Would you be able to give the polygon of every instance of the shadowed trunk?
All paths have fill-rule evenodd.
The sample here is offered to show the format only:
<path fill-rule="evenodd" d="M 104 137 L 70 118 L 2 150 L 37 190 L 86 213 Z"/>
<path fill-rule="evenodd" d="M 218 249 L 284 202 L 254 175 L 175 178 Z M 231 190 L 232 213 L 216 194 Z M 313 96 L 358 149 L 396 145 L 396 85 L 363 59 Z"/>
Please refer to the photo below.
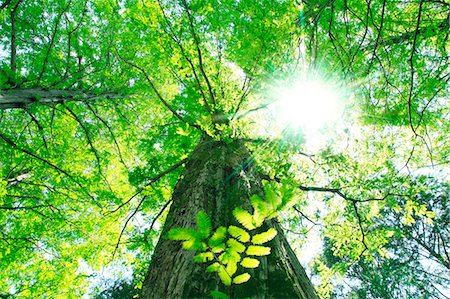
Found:
<path fill-rule="evenodd" d="M 143 285 L 142 298 L 211 298 L 210 292 L 216 289 L 226 293 L 232 298 L 296 298 L 313 299 L 318 298 L 304 270 L 287 242 L 281 229 L 275 221 L 267 221 L 266 228 L 273 227 L 277 229 L 278 235 L 266 245 L 271 247 L 271 255 L 258 258 L 261 263 L 258 268 L 250 271 L 251 279 L 242 285 L 223 286 L 216 272 L 210 274 L 206 270 L 207 265 L 193 262 L 195 252 L 182 249 L 181 243 L 163 238 L 170 229 L 183 227 L 196 228 L 195 218 L 199 211 L 204 211 L 211 217 L 213 228 L 238 224 L 232 214 L 233 209 L 239 206 L 251 211 L 248 199 L 251 194 L 262 194 L 261 180 L 253 163 L 250 154 L 242 143 L 234 142 L 227 144 L 207 137 L 202 139 L 189 160 L 184 177 L 179 181 L 173 194 L 173 202 L 163 229 L 162 236 L 158 242 L 152 261 Z"/>

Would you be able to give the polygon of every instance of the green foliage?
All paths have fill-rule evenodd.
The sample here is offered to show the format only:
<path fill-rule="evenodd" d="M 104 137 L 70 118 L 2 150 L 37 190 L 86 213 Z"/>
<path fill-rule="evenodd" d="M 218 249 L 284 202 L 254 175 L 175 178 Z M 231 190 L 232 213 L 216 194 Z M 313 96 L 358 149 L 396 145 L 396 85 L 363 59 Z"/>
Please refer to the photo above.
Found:
<path fill-rule="evenodd" d="M 212 252 L 202 252 L 194 257 L 194 261 L 200 263 L 204 263 L 210 261 L 212 261 L 214 258 L 214 256 Z"/>
<path fill-rule="evenodd" d="M 208 245 L 213 248 L 214 247 L 218 246 L 221 244 L 223 244 L 225 239 L 227 235 L 227 228 L 226 228 L 222 226 L 218 228 L 217 228 L 214 233 L 211 237 L 208 242 Z M 228 228 L 228 232 L 230 229 L 231 228 Z"/>
<path fill-rule="evenodd" d="M 239 240 L 240 241 L 245 243 L 249 241 L 250 239 L 250 235 L 244 229 L 231 225 L 228 228 L 228 232 L 229 232 L 231 236 Z"/>
<path fill-rule="evenodd" d="M 241 261 L 240 265 L 244 267 L 245 268 L 256 268 L 258 267 L 260 263 L 259 260 L 252 258 L 246 257 Z"/>
<path fill-rule="evenodd" d="M 425 262 L 445 266 L 448 238 L 448 182 L 437 183 L 423 175 L 447 180 L 450 145 L 449 99 L 450 87 L 448 4 L 444 1 L 333 1 L 278 1 L 188 0 L 189 11 L 178 1 L 93 0 L 83 1 L 1 1 L 0 25 L 0 68 L 0 293 L 17 298 L 82 298 L 88 288 L 90 271 L 99 271 L 108 264 L 117 244 L 116 258 L 132 269 L 146 262 L 154 248 L 165 213 L 160 214 L 184 168 L 163 172 L 189 156 L 204 133 L 224 142 L 238 139 L 264 142 L 246 142 L 261 173 L 280 184 L 265 182 L 264 199 L 254 195 L 250 201 L 253 209 L 234 210 L 240 231 L 230 227 L 214 228 L 202 214 L 197 216 L 197 230 L 172 233 L 187 249 L 224 254 L 235 239 L 247 248 L 269 238 L 254 239 L 266 220 L 276 217 L 293 231 L 303 233 L 292 237 L 295 245 L 303 244 L 311 226 L 320 227 L 321 238 L 329 240 L 329 255 L 338 260 L 339 267 L 322 262 L 321 272 L 330 278 L 330 288 L 322 296 L 332 296 L 338 275 L 360 280 L 369 287 L 348 295 L 357 298 L 395 296 L 399 298 L 439 297 L 438 291 L 450 289 L 443 271 L 421 275 L 426 269 L 413 261 L 427 251 Z M 326 139 L 322 148 L 311 147 L 302 128 L 276 130 L 279 120 L 271 120 L 271 109 L 260 109 L 276 99 L 267 92 L 291 78 L 327 77 L 340 82 L 352 96 L 341 124 L 324 128 Z M 41 90 L 39 94 L 13 100 L 16 108 L 5 108 L 9 92 Z M 221 110 L 231 123 L 213 123 L 212 115 Z M 138 223 L 149 223 L 159 217 L 152 229 L 142 229 Z M 14 37 L 16 66 L 12 65 Z M 62 96 L 50 96 L 61 90 Z"/>
<path fill-rule="evenodd" d="M 206 238 L 210 236 L 212 226 L 211 224 L 211 220 L 210 218 L 205 212 L 201 211 L 196 216 L 197 225 L 198 229 L 199 237 L 204 238 Z"/>
<path fill-rule="evenodd" d="M 213 292 L 212 290 L 210 294 L 213 298 L 224 299 L 229 299 L 229 296 L 226 294 L 222 292 L 215 290 Z"/>
<path fill-rule="evenodd" d="M 233 214 L 237 221 L 242 225 L 249 231 L 253 230 L 261 225 L 262 225 L 262 220 L 258 217 L 256 220 L 249 212 L 241 208 L 238 207 L 233 210 Z"/>
<path fill-rule="evenodd" d="M 181 241 L 185 241 L 195 239 L 197 239 L 199 236 L 195 230 L 187 228 L 177 228 L 170 230 L 167 234 L 167 238 L 173 240 Z"/>
<path fill-rule="evenodd" d="M 244 273 L 242 274 L 237 276 L 233 278 L 233 283 L 236 284 L 241 284 L 246 282 L 251 278 L 250 274 L 246 273 Z"/>
<path fill-rule="evenodd" d="M 273 228 L 271 228 L 267 231 L 259 234 L 254 235 L 252 238 L 252 243 L 255 244 L 259 244 L 257 245 L 263 244 L 270 241 L 271 240 L 277 235 L 277 231 Z"/>
<path fill-rule="evenodd" d="M 3 180 L 0 180 L 0 198 L 1 198 L 5 195 L 7 191 L 6 192 L 7 181 Z"/>
<path fill-rule="evenodd" d="M 167 238 L 176 241 L 183 241 L 183 248 L 189 250 L 195 250 L 201 252 L 194 257 L 194 261 L 200 263 L 212 263 L 205 269 L 209 272 L 216 272 L 224 285 L 229 286 L 232 284 L 241 284 L 247 282 L 251 277 L 249 273 L 243 273 L 236 275 L 239 265 L 244 268 L 257 268 L 260 263 L 257 259 L 247 256 L 265 256 L 270 254 L 271 248 L 257 245 L 267 243 L 277 235 L 277 231 L 273 227 L 265 231 L 251 235 L 250 232 L 261 226 L 268 216 L 274 213 L 268 209 L 270 205 L 259 197 L 254 195 L 250 199 L 254 211 L 253 215 L 238 206 L 232 211 L 235 218 L 244 228 L 232 225 L 227 228 L 222 226 L 218 227 L 211 235 L 211 219 L 204 211 L 200 211 L 196 216 L 197 222 L 197 230 L 189 228 L 173 228 L 167 234 Z"/>
<path fill-rule="evenodd" d="M 270 247 L 260 246 L 252 246 L 254 245 L 247 247 L 246 253 L 247 255 L 262 256 L 270 254 L 271 249 Z"/>

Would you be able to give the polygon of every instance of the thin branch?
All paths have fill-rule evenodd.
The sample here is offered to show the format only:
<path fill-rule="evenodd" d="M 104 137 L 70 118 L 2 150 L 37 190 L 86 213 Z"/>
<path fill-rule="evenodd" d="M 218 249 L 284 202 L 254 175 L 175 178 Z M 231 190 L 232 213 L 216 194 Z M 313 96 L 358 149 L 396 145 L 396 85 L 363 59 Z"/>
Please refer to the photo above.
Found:
<path fill-rule="evenodd" d="M 68 107 L 65 103 L 61 103 L 64 107 L 80 126 L 85 134 L 88 144 L 94 154 L 95 157 L 97 162 L 98 169 L 98 173 L 104 178 L 108 185 L 111 191 L 112 191 L 107 180 L 106 179 L 101 168 L 101 162 L 99 154 L 97 150 L 94 146 L 94 144 L 91 138 L 89 130 L 87 128 L 83 122 L 73 110 Z"/>
<path fill-rule="evenodd" d="M 1 133 L 0 134 L 0 138 L 10 145 L 14 148 L 48 165 L 52 168 L 61 173 L 65 175 L 74 182 L 95 202 L 97 206 L 101 207 L 101 206 L 96 200 L 93 196 L 86 191 L 84 186 L 70 174 L 66 171 L 57 166 L 51 162 L 45 159 L 40 157 L 28 150 L 24 148 L 20 147 L 13 141 L 12 140 Z"/>
<path fill-rule="evenodd" d="M 23 0 L 19 0 L 11 11 L 10 13 L 11 23 L 11 48 L 10 65 L 11 71 L 13 75 L 13 81 L 15 84 L 17 69 L 16 61 L 17 59 L 17 47 L 16 40 L 17 36 L 16 27 L 16 12 L 18 7 L 22 1 Z M 2 6 L 6 4 L 6 5 L 9 3 L 5 2 Z"/>
<path fill-rule="evenodd" d="M 201 83 L 195 67 L 192 61 L 187 54 L 180 40 L 176 35 L 174 31 L 173 27 L 169 19 L 166 14 L 161 2 L 162 1 L 158 1 L 158 4 L 170 32 L 171 33 L 167 32 L 166 28 L 164 28 L 164 30 L 176 44 L 180 50 L 183 57 L 188 63 L 189 64 L 202 97 L 206 110 L 210 113 L 212 113 L 212 110 L 207 100 Z"/>
<path fill-rule="evenodd" d="M 145 187 L 149 186 L 163 177 L 167 174 L 173 171 L 181 166 L 187 162 L 188 158 L 186 158 L 166 169 L 149 180 L 144 186 L 144 187 L 137 189 L 139 190 L 126 201 L 113 210 L 107 213 L 106 215 L 117 212 L 120 209 L 131 201 L 142 192 L 143 192 Z"/>
<path fill-rule="evenodd" d="M 123 227 L 119 235 L 118 240 L 116 244 L 115 248 L 113 252 L 112 259 L 114 259 L 116 252 L 118 248 L 123 234 L 129 222 L 136 214 L 143 203 L 147 197 L 148 196 L 143 196 L 142 198 L 135 209 L 130 215 L 125 222 Z"/>
<path fill-rule="evenodd" d="M 11 0 L 5 0 L 1 6 L 0 5 L 0 10 L 4 9 L 13 1 Z"/>
<path fill-rule="evenodd" d="M 111 126 L 102 118 L 98 115 L 91 105 L 87 102 L 85 102 L 88 108 L 98 120 L 104 124 L 104 125 L 108 130 L 110 134 L 117 149 L 117 150 L 119 157 L 120 160 L 125 167 L 127 167 L 126 163 L 124 161 L 121 151 L 120 147 L 116 139 L 115 135 L 112 130 Z"/>
<path fill-rule="evenodd" d="M 375 44 L 373 48 L 373 56 L 371 60 L 367 69 L 366 74 L 368 74 L 369 73 L 371 68 L 372 68 L 375 57 L 377 57 L 376 51 L 377 51 L 382 33 L 384 22 L 385 12 L 386 4 L 386 0 L 384 0 L 383 3 L 381 15 L 380 26 L 378 29 L 378 33 L 376 39 Z M 367 26 L 366 29 L 367 31 Z"/>
<path fill-rule="evenodd" d="M 50 54 L 52 49 L 55 42 L 57 31 L 58 33 L 58 28 L 60 24 L 61 19 L 63 15 L 67 11 L 71 4 L 71 1 L 69 1 L 66 7 L 61 11 L 56 20 L 54 28 L 52 34 L 44 60 L 42 66 L 41 70 L 37 79 L 37 83 L 39 86 L 39 83 L 43 77 Z"/>
<path fill-rule="evenodd" d="M 316 222 L 312 220 L 299 209 L 295 206 L 293 206 L 293 209 L 298 213 L 304 218 L 314 225 L 315 226 L 319 226 L 324 227 L 324 225 Z"/>
<path fill-rule="evenodd" d="M 368 247 L 365 241 L 366 235 L 364 229 L 362 225 L 362 220 L 358 210 L 357 203 L 358 202 L 354 201 L 352 203 L 353 209 L 357 217 L 358 223 L 360 230 L 362 236 L 361 241 L 364 246 L 364 249 L 360 252 L 359 257 L 360 259 L 364 252 L 368 250 Z"/>
<path fill-rule="evenodd" d="M 266 108 L 272 104 L 274 103 L 272 102 L 268 102 L 270 103 L 266 103 L 254 108 L 250 109 L 246 111 L 241 114 L 237 115 L 236 119 L 240 119 L 243 118 L 249 114 Z"/>
<path fill-rule="evenodd" d="M 193 18 L 190 12 L 190 9 L 188 5 L 185 0 L 182 0 L 183 5 L 188 16 L 190 30 L 192 35 L 194 39 L 194 42 L 196 46 L 199 62 L 199 68 L 204 79 L 207 85 L 211 102 L 214 108 L 215 104 L 216 106 L 213 90 L 208 77 L 204 69 L 202 55 L 197 35 L 196 35 L 193 23 Z"/>
<path fill-rule="evenodd" d="M 414 53 L 415 55 L 417 45 L 416 45 L 419 32 L 419 27 L 421 19 L 422 12 L 423 0 L 421 0 L 419 4 L 417 21 L 415 30 L 414 35 L 409 62 L 410 67 L 411 71 L 410 81 L 410 85 L 408 97 L 408 115 L 410 126 L 413 132 L 416 136 L 420 135 L 416 132 L 416 128 L 414 126 L 412 118 L 412 102 L 414 87 L 414 78 L 415 74 L 414 61 Z"/>
<path fill-rule="evenodd" d="M 148 230 L 151 231 L 153 228 L 157 220 L 162 214 L 173 200 L 171 199 L 172 200 L 168 200 L 160 210 L 156 216 L 154 217 Z M 148 244 L 148 235 L 145 236 L 145 240 Z"/>
<path fill-rule="evenodd" d="M 162 96 L 150 78 L 145 70 L 141 67 L 125 59 L 120 55 L 119 51 L 115 48 L 117 54 L 121 60 L 140 71 L 144 76 L 147 81 L 150 85 L 153 91 L 164 106 L 177 118 L 183 122 L 188 124 L 190 126 L 198 129 L 201 130 L 200 126 L 196 124 L 192 124 L 187 122 L 176 110 L 171 107 L 168 103 Z"/>

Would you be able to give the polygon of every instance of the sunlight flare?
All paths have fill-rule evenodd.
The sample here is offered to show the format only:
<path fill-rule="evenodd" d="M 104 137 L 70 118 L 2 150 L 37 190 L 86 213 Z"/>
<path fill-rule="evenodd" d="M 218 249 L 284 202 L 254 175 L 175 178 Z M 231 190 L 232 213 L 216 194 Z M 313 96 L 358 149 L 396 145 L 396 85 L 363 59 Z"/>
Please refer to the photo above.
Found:
<path fill-rule="evenodd" d="M 301 129 L 307 132 L 312 132 L 317 131 L 327 125 L 329 125 L 341 117 L 343 111 L 342 104 L 342 93 L 333 83 L 320 80 L 303 80 L 292 83 L 277 90 L 276 100 L 273 105 L 274 114 L 278 121 L 284 126 Z"/>

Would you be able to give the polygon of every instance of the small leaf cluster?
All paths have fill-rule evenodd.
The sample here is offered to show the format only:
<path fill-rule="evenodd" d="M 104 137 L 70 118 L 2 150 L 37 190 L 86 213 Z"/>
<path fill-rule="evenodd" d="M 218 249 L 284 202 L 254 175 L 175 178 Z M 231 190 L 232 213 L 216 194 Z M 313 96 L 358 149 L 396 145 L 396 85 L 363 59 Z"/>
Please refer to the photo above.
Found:
<path fill-rule="evenodd" d="M 167 234 L 167 238 L 171 240 L 182 241 L 183 248 L 187 250 L 194 250 L 199 252 L 194 258 L 195 263 L 208 263 L 206 271 L 211 272 L 216 272 L 224 285 L 239 284 L 247 282 L 251 277 L 250 273 L 243 271 L 238 271 L 239 267 L 246 269 L 253 269 L 259 267 L 260 261 L 255 257 L 269 255 L 272 248 L 262 245 L 272 240 L 278 234 L 274 227 L 259 233 L 254 232 L 263 225 L 264 221 L 276 217 L 284 209 L 292 205 L 294 201 L 294 194 L 286 188 L 265 184 L 264 189 L 265 200 L 256 194 L 252 195 L 249 200 L 253 210 L 253 214 L 241 207 L 236 207 L 232 212 L 234 217 L 241 226 L 231 225 L 227 227 L 221 226 L 213 231 L 211 219 L 203 210 L 196 215 L 197 229 L 187 228 L 173 228 Z M 218 293 L 212 296 L 218 297 Z"/>
<path fill-rule="evenodd" d="M 236 208 L 233 212 L 236 219 L 243 227 L 231 225 L 227 227 L 221 226 L 216 229 L 212 233 L 212 226 L 210 217 L 202 211 L 197 214 L 197 230 L 186 228 L 176 228 L 169 231 L 167 237 L 172 240 L 182 241 L 183 248 L 187 250 L 195 250 L 200 252 L 194 257 L 194 261 L 200 263 L 208 263 L 207 272 L 217 272 L 223 284 L 229 286 L 232 284 L 241 284 L 246 282 L 251 278 L 250 274 L 246 272 L 236 275 L 239 266 L 245 269 L 250 269 L 257 268 L 261 262 L 254 257 L 269 255 L 272 248 L 263 245 L 271 240 L 278 234 L 274 228 L 270 228 L 266 231 L 256 234 L 251 232 L 262 225 L 268 215 L 266 210 L 255 208 L 255 212 L 251 214 L 247 211 L 241 208 Z M 252 203 L 262 204 L 254 196 Z"/>
<path fill-rule="evenodd" d="M 6 191 L 7 181 L 5 180 L 1 180 L 0 178 L 0 198 L 5 195 L 6 195 Z"/>

